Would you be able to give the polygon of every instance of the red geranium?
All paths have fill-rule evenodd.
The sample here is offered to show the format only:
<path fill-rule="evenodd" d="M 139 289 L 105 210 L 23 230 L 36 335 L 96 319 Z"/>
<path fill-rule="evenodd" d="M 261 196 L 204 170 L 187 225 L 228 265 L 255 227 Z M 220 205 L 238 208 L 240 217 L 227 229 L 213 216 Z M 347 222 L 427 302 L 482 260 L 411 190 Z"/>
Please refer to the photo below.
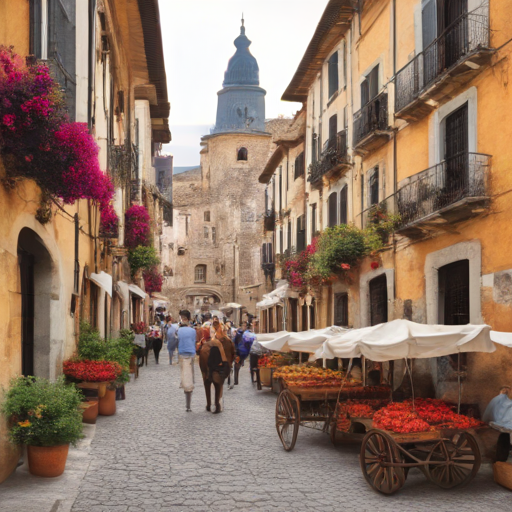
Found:
<path fill-rule="evenodd" d="M 116 362 L 110 361 L 68 360 L 63 362 L 63 373 L 67 376 L 80 381 L 91 382 L 109 382 L 114 381 L 122 374 L 122 367 Z"/>

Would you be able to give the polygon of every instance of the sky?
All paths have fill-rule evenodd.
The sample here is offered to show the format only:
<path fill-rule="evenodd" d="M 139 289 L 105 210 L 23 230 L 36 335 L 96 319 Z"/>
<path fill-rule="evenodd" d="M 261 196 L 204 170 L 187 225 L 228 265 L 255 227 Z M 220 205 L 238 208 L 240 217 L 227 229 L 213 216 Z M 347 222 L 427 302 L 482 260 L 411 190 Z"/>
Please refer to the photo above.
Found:
<path fill-rule="evenodd" d="M 246 35 L 252 41 L 251 52 L 257 59 L 260 70 L 260 86 L 266 90 L 266 118 L 273 118 L 279 115 L 292 116 L 300 109 L 301 104 L 279 101 L 292 78 L 312 37 L 328 0 L 159 0 L 169 98 L 171 109 L 169 120 L 173 141 L 164 147 L 165 151 L 174 155 L 174 166 L 188 166 L 199 165 L 199 148 L 200 137 L 207 134 L 215 122 L 217 103 L 217 93 L 220 89 L 229 58 L 236 52 L 233 42 L 240 32 L 242 11 L 245 19 Z"/>

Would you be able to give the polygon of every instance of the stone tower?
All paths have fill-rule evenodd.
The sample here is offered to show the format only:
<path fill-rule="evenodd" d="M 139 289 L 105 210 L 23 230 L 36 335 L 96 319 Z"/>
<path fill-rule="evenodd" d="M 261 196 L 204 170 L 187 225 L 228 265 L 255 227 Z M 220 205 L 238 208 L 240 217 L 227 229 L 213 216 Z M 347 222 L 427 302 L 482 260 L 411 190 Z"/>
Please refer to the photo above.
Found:
<path fill-rule="evenodd" d="M 259 86 L 259 68 L 256 60 L 249 50 L 251 42 L 245 34 L 244 19 L 242 23 L 240 35 L 235 39 L 234 44 L 237 49 L 229 61 L 224 77 L 223 88 L 218 93 L 218 102 L 216 124 L 212 133 L 247 131 L 256 132 L 265 132 L 265 99 L 266 91 Z"/>

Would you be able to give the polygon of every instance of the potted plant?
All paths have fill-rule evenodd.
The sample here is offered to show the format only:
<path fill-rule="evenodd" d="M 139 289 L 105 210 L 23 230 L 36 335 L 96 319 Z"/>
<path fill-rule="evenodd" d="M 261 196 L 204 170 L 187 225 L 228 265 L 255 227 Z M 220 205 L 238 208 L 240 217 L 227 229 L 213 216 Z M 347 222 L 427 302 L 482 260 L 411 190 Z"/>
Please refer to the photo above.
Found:
<path fill-rule="evenodd" d="M 12 443 L 27 445 L 29 472 L 34 475 L 45 477 L 55 477 L 61 475 L 64 471 L 70 444 L 75 445 L 82 437 L 82 420 L 79 408 L 82 398 L 80 391 L 72 384 L 66 384 L 63 376 L 55 382 L 51 382 L 45 379 L 33 377 L 19 377 L 12 380 L 1 408 L 2 412 L 9 420 L 9 436 Z"/>

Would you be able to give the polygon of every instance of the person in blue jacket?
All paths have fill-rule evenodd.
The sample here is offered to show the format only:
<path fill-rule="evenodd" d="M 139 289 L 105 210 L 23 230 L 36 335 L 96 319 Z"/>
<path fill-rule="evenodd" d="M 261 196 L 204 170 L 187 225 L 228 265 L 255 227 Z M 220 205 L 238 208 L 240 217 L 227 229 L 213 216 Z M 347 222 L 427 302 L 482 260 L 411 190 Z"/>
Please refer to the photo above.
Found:
<path fill-rule="evenodd" d="M 181 374 L 181 386 L 185 392 L 186 400 L 186 411 L 191 413 L 191 399 L 194 388 L 194 366 L 196 351 L 196 331 L 190 325 L 191 313 L 187 310 L 182 310 L 179 312 L 180 320 L 180 326 L 177 332 L 178 342 L 178 350 Z"/>

